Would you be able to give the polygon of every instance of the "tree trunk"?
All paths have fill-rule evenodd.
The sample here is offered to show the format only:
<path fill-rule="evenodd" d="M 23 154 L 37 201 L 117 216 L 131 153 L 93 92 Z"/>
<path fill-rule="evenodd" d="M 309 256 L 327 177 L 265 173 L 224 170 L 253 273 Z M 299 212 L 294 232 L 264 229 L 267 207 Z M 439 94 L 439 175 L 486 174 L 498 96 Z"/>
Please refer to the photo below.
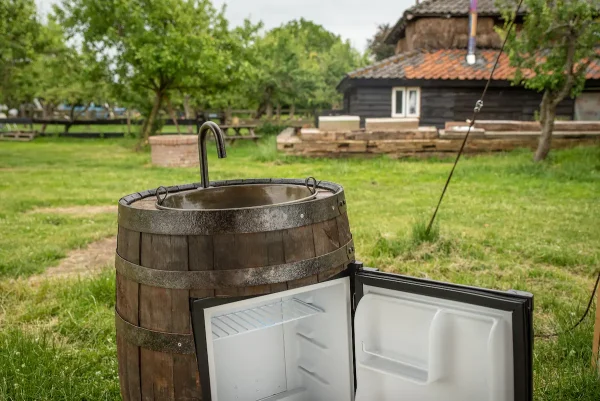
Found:
<path fill-rule="evenodd" d="M 294 119 L 295 115 L 295 103 L 290 104 L 289 117 L 290 120 Z"/>
<path fill-rule="evenodd" d="M 69 114 L 69 122 L 66 123 L 64 127 L 64 133 L 67 134 L 74 120 L 74 112 L 75 106 L 71 106 L 71 108 Z"/>
<path fill-rule="evenodd" d="M 75 121 L 79 119 L 79 117 L 80 117 L 86 113 L 91 105 L 91 103 L 87 103 L 83 110 L 79 113 L 75 115 L 72 114 L 72 122 L 73 121 Z M 72 108 L 72 113 L 73 113 L 74 108 L 73 110 Z"/>
<path fill-rule="evenodd" d="M 170 101 L 170 99 L 169 97 L 165 97 L 166 102 L 167 104 L 167 108 L 170 116 L 176 127 L 176 128 L 178 135 L 181 135 L 181 133 L 177 119 L 177 117 Z"/>
<path fill-rule="evenodd" d="M 537 162 L 545 160 L 550 151 L 556 113 L 557 103 L 549 91 L 544 92 L 544 93 L 540 109 L 540 114 L 541 134 L 537 150 L 534 157 L 534 161 Z"/>
<path fill-rule="evenodd" d="M 131 137 L 131 112 L 129 108 L 128 108 L 126 113 L 127 123 L 127 127 L 128 137 Z"/>
<path fill-rule="evenodd" d="M 150 114 L 146 120 L 143 131 L 141 139 L 140 144 L 138 144 L 138 148 L 140 148 L 140 145 L 147 145 L 150 134 L 153 128 L 154 121 L 162 104 L 163 94 L 159 92 L 156 92 L 154 102 Z"/>
<path fill-rule="evenodd" d="M 273 91 L 270 87 L 267 87 L 262 95 L 262 99 L 256 112 L 255 119 L 259 119 L 266 114 L 270 119 L 272 116 L 272 108 L 271 99 Z"/>
<path fill-rule="evenodd" d="M 280 121 L 281 115 L 281 104 L 279 101 L 277 104 L 276 111 L 276 115 L 277 121 Z"/>
<path fill-rule="evenodd" d="M 185 114 L 185 118 L 189 120 L 194 118 L 193 115 L 192 110 L 189 104 L 190 100 L 190 95 L 186 94 L 184 96 L 183 105 Z M 193 134 L 193 126 L 188 124 L 187 129 L 187 133 L 189 134 Z"/>
<path fill-rule="evenodd" d="M 266 103 L 264 102 L 262 102 L 260 103 L 255 115 L 255 119 L 259 119 L 265 114 L 266 110 Z"/>

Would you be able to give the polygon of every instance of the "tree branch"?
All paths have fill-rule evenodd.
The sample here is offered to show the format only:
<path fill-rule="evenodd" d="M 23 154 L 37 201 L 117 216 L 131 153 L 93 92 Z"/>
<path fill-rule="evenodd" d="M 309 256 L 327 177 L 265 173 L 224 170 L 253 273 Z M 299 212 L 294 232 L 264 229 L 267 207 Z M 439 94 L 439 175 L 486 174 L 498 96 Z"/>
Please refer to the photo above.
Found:
<path fill-rule="evenodd" d="M 73 117 L 72 121 L 76 121 L 79 117 L 86 113 L 90 106 L 91 106 L 91 102 L 88 102 L 82 111 L 75 115 Z"/>
<path fill-rule="evenodd" d="M 572 32 L 571 35 L 567 38 L 568 42 L 567 47 L 567 53 L 566 70 L 567 78 L 564 84 L 562 89 L 557 92 L 554 97 L 553 102 L 554 105 L 558 105 L 562 100 L 568 96 L 575 82 L 575 74 L 574 70 L 575 64 L 575 54 L 576 50 L 577 38 Z"/>

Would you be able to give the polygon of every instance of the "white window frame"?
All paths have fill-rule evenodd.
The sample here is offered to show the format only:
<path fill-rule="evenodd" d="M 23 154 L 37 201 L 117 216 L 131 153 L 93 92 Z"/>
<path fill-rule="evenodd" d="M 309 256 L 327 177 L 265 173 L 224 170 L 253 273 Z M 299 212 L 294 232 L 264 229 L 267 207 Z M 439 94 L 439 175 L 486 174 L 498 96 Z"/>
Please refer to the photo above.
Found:
<path fill-rule="evenodd" d="M 416 117 L 420 117 L 421 98 L 421 94 L 420 87 L 392 87 L 392 111 L 391 116 L 394 118 Z M 417 91 L 417 102 L 416 113 L 412 114 L 408 113 L 408 108 L 409 92 L 412 91 Z M 401 113 L 396 113 L 396 92 L 403 91 L 403 105 Z"/>
<path fill-rule="evenodd" d="M 406 113 L 406 88 L 404 87 L 393 87 L 392 90 L 392 117 L 396 118 L 401 117 L 405 117 Z M 396 107 L 396 101 L 397 97 L 396 94 L 399 90 L 403 92 L 403 108 L 401 113 L 396 113 L 397 108 Z"/>

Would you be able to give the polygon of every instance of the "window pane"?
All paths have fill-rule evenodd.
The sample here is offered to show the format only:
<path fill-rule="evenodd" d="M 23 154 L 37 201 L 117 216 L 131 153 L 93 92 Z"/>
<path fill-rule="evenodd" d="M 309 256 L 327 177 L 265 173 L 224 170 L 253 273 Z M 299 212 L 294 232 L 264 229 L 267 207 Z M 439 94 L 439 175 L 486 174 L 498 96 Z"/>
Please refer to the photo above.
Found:
<path fill-rule="evenodd" d="M 404 99 L 404 91 L 402 90 L 398 90 L 395 92 L 396 106 L 394 112 L 396 114 L 404 114 L 404 109 L 403 105 Z"/>
<path fill-rule="evenodd" d="M 417 106 L 418 102 L 417 99 L 418 94 L 417 90 L 410 90 L 408 93 L 408 115 L 417 115 L 418 113 Z"/>

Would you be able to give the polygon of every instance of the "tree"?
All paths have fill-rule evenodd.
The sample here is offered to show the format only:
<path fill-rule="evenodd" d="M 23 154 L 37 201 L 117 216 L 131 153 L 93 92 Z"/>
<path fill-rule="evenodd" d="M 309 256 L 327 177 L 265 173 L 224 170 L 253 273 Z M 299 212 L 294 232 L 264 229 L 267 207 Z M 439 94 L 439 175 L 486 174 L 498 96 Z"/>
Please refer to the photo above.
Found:
<path fill-rule="evenodd" d="M 61 20 L 72 35 L 80 36 L 84 46 L 107 59 L 107 65 L 111 66 L 116 84 L 134 91 L 150 93 L 153 97 L 152 105 L 142 130 L 142 140 L 145 142 L 153 129 L 155 120 L 161 107 L 174 92 L 215 88 L 223 78 L 223 73 L 233 62 L 234 54 L 230 51 L 231 39 L 227 21 L 224 17 L 223 10 L 217 11 L 208 0 L 63 0 L 58 10 Z"/>
<path fill-rule="evenodd" d="M 94 102 L 100 104 L 108 102 L 111 97 L 107 67 L 102 60 L 97 60 L 95 55 L 85 49 L 80 50 L 68 45 L 64 30 L 51 14 L 46 24 L 41 27 L 40 50 L 33 61 L 28 65 L 25 74 L 29 79 L 28 87 L 23 91 L 43 100 L 44 112 L 45 117 L 51 117 L 53 112 L 59 104 L 65 103 L 71 106 L 69 117 L 71 121 L 76 121 L 89 107 Z M 79 105 L 82 111 L 74 112 Z"/>
<path fill-rule="evenodd" d="M 587 69 L 592 61 L 599 58 L 600 26 L 598 15 L 600 4 L 599 0 L 524 0 L 527 12 L 522 28 L 518 33 L 511 32 L 508 38 L 507 46 L 511 64 L 517 68 L 514 83 L 522 83 L 528 88 L 543 92 L 543 96 L 540 108 L 541 138 L 533 160 L 538 161 L 545 160 L 550 150 L 557 105 L 568 96 L 575 97 L 584 89 Z M 512 19 L 511 12 L 506 11 L 507 21 Z"/>
<path fill-rule="evenodd" d="M 377 30 L 373 38 L 367 40 L 367 47 L 370 53 L 375 59 L 376 61 L 380 61 L 393 56 L 395 53 L 395 46 L 385 43 L 385 39 L 391 31 L 391 28 L 389 24 L 381 24 L 377 26 Z"/>
<path fill-rule="evenodd" d="M 305 20 L 301 19 L 297 21 L 292 21 L 270 31 L 257 41 L 253 58 L 255 69 L 253 73 L 251 96 L 258 104 L 256 116 L 258 118 L 265 114 L 269 115 L 274 103 L 285 104 L 293 108 L 297 106 L 311 107 L 329 107 L 339 101 L 340 95 L 334 90 L 337 84 L 347 72 L 358 67 L 364 62 L 364 59 L 350 44 L 321 26 Z"/>
<path fill-rule="evenodd" d="M 6 103 L 12 107 L 17 107 L 23 102 L 29 100 L 27 95 L 23 90 L 23 85 L 27 85 L 28 80 L 25 69 L 34 60 L 39 49 L 40 24 L 37 18 L 36 9 L 34 0 L 1 0 L 0 5 L 0 103 Z"/>

